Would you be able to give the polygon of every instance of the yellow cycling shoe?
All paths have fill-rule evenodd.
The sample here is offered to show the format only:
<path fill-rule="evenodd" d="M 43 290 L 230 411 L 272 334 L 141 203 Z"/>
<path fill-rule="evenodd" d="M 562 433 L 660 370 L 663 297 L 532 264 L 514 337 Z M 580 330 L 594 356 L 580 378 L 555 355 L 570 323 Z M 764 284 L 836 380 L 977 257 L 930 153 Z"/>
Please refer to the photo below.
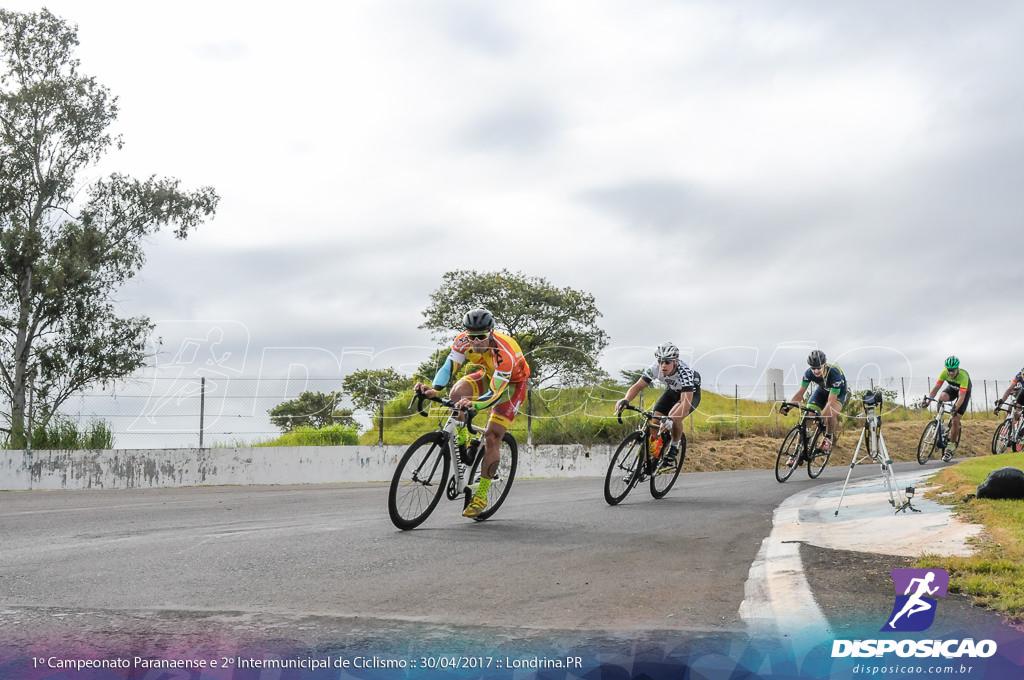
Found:
<path fill-rule="evenodd" d="M 463 512 L 463 516 L 473 518 L 477 517 L 482 512 L 486 509 L 488 502 L 486 498 L 478 495 L 474 495 L 470 503 L 466 507 Z"/>

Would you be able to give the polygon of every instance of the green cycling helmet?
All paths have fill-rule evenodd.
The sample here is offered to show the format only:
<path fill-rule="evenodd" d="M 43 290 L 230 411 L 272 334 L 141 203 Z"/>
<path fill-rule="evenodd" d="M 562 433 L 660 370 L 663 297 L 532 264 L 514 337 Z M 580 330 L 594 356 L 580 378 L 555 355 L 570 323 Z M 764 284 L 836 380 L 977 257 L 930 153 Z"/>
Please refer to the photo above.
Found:
<path fill-rule="evenodd" d="M 948 370 L 953 370 L 958 369 L 960 362 L 958 357 L 950 355 L 945 361 L 945 368 Z"/>

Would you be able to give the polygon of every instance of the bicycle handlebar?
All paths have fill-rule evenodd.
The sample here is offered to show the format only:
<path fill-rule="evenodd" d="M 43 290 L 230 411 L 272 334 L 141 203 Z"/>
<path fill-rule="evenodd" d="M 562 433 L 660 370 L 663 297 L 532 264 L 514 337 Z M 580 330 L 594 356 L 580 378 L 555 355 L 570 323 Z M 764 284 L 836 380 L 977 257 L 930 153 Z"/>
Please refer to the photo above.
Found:
<path fill-rule="evenodd" d="M 1011 408 L 1014 409 L 1024 409 L 1024 404 L 1020 404 L 1015 402 L 1010 402 L 1004 401 L 998 405 L 997 410 L 1005 411 L 1009 412 Z"/>
<path fill-rule="evenodd" d="M 467 414 L 465 423 L 470 432 L 475 434 L 481 431 L 472 424 L 472 419 L 476 414 L 476 410 L 472 408 L 462 407 L 456 406 L 456 402 L 444 397 L 436 396 L 429 397 L 419 392 L 415 392 L 408 407 L 418 412 L 421 416 L 426 417 L 429 415 L 423 407 L 423 401 L 432 401 L 440 404 L 445 407 L 462 412 Z"/>
<path fill-rule="evenodd" d="M 820 412 L 817 410 L 803 405 L 798 403 L 792 402 L 781 402 L 781 407 L 796 408 L 806 413 L 812 413 L 816 415 L 820 415 Z"/>
<path fill-rule="evenodd" d="M 664 416 L 658 416 L 652 411 L 646 411 L 637 407 L 627 404 L 617 413 L 619 423 L 623 423 L 622 416 L 623 411 L 634 411 L 650 419 Z"/>
<path fill-rule="evenodd" d="M 922 405 L 926 407 L 929 402 L 936 402 L 941 410 L 954 410 L 955 404 L 953 401 L 947 400 L 942 400 L 926 396 L 923 399 Z"/>

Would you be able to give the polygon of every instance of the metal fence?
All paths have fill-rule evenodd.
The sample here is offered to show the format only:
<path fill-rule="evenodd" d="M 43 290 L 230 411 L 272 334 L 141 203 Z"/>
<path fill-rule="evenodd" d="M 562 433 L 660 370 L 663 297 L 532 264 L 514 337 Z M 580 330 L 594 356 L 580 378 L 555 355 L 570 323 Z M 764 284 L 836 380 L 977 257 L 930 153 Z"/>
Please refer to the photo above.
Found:
<path fill-rule="evenodd" d="M 105 423 L 113 433 L 113 447 L 123 449 L 182 448 L 226 446 L 244 447 L 276 439 L 282 432 L 270 422 L 268 411 L 283 402 L 295 399 L 303 392 L 332 392 L 341 390 L 339 378 L 245 377 L 214 375 L 184 377 L 158 376 L 121 383 L 111 389 L 82 393 L 63 406 L 60 415 L 83 429 L 97 421 Z M 705 399 L 700 408 L 701 414 L 725 421 L 739 418 L 741 401 L 769 403 L 790 398 L 799 386 L 785 383 L 723 384 L 704 380 L 703 391 L 726 396 L 725 401 Z M 915 407 L 934 384 L 934 379 L 894 377 L 853 383 L 853 391 L 882 388 L 889 393 L 891 406 Z M 1009 381 L 981 380 L 974 383 L 970 411 L 975 413 L 991 409 L 1008 385 Z M 577 408 L 589 417 L 610 417 L 615 391 L 606 387 L 593 389 Z M 555 418 L 563 416 L 536 406 L 532 414 L 534 418 Z M 377 414 L 357 411 L 356 416 L 368 428 Z M 550 402 L 554 392 L 535 393 L 535 398 Z M 648 402 L 653 398 L 653 389 L 648 391 Z M 389 417 L 382 419 L 386 430 Z"/>

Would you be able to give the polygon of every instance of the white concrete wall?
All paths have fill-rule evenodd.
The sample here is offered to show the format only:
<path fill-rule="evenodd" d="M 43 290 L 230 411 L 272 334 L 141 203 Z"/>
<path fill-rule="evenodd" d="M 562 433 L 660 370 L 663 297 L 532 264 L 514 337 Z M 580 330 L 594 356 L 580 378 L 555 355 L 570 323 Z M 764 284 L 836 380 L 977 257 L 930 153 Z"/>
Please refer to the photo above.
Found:
<path fill-rule="evenodd" d="M 0 451 L 0 490 L 87 489 L 107 489 L 212 485 L 258 485 L 390 481 L 399 456 L 406 450 L 404 446 L 340 446 L 336 447 L 306 447 L 75 451 Z M 517 478 L 572 476 L 604 476 L 613 447 L 607 446 L 585 447 L 571 445 L 561 446 L 521 447 Z"/>

